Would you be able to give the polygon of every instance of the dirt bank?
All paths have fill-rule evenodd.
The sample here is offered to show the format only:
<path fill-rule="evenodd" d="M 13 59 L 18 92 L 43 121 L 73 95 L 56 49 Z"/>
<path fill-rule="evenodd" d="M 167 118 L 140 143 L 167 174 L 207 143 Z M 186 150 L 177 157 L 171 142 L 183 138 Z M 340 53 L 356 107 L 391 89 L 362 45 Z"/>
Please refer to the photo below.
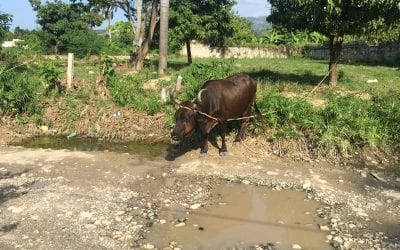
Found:
<path fill-rule="evenodd" d="M 313 230 L 323 233 L 325 247 L 362 249 L 373 248 L 395 249 L 400 247 L 400 234 L 398 222 L 400 218 L 400 179 L 395 176 L 369 170 L 333 166 L 323 161 L 307 163 L 288 161 L 261 149 L 263 146 L 260 141 L 249 139 L 239 145 L 234 146 L 228 141 L 229 156 L 220 157 L 216 148 L 211 147 L 207 158 L 198 158 L 198 150 L 169 150 L 174 155 L 165 155 L 151 159 L 144 159 L 133 152 L 125 153 L 101 152 L 83 152 L 60 150 L 30 149 L 4 146 L 0 147 L 0 249 L 22 248 L 27 249 L 102 249 L 141 248 L 192 249 L 190 241 L 182 242 L 178 236 L 184 231 L 194 240 L 199 232 L 212 229 L 196 223 L 195 213 L 201 214 L 217 205 L 229 207 L 234 205 L 225 192 L 218 191 L 221 184 L 255 187 L 271 191 L 290 190 L 303 193 L 305 200 L 316 202 L 317 209 L 307 212 L 319 217 L 318 223 L 310 224 Z M 286 249 L 288 245 L 294 248 L 307 243 L 291 242 L 277 242 L 266 237 L 264 241 L 252 242 L 244 246 L 238 241 L 226 242 L 226 248 Z M 153 239 L 156 234 L 172 228 L 176 237 L 165 244 Z M 188 233 L 195 224 L 203 229 Z M 292 206 L 301 208 L 301 199 Z M 283 226 L 292 227 L 299 224 L 287 224 L 283 221 Z M 175 215 L 167 213 L 172 210 L 180 212 Z"/>

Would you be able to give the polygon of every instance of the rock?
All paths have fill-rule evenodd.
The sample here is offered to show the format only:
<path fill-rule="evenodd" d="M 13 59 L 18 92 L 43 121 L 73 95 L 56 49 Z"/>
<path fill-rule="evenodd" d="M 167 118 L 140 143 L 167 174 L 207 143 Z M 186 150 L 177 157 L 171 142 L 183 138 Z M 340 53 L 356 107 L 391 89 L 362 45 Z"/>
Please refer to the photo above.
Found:
<path fill-rule="evenodd" d="M 333 241 L 339 244 L 343 244 L 343 239 L 339 236 L 335 236 L 333 239 Z"/>
<path fill-rule="evenodd" d="M 247 185 L 251 183 L 249 180 L 242 180 L 242 183 Z"/>
<path fill-rule="evenodd" d="M 160 224 L 165 224 L 166 222 L 166 220 L 162 219 L 158 222 L 160 222 Z"/>
<path fill-rule="evenodd" d="M 327 240 L 331 241 L 333 238 L 333 236 L 331 235 L 327 235 L 326 238 Z"/>
<path fill-rule="evenodd" d="M 175 224 L 175 227 L 181 227 L 185 226 L 185 223 L 183 222 L 179 222 L 181 223 Z"/>
<path fill-rule="evenodd" d="M 201 204 L 194 204 L 190 206 L 190 209 L 195 210 L 201 207 Z"/>
<path fill-rule="evenodd" d="M 155 248 L 154 245 L 153 245 L 149 243 L 146 244 L 142 246 L 144 247 L 142 248 L 147 249 L 154 249 Z"/>
<path fill-rule="evenodd" d="M 49 128 L 48 126 L 40 126 L 40 129 L 44 132 L 48 132 Z"/>
<path fill-rule="evenodd" d="M 308 182 L 305 182 L 302 186 L 303 190 L 306 190 L 311 188 L 311 183 L 307 181 Z"/>
<path fill-rule="evenodd" d="M 323 231 L 329 231 L 330 230 L 328 226 L 324 225 L 319 225 L 320 230 Z"/>
<path fill-rule="evenodd" d="M 369 79 L 368 78 L 367 83 L 378 83 L 378 80 L 376 79 Z"/>
<path fill-rule="evenodd" d="M 15 207 L 17 206 L 11 206 L 8 208 L 6 209 L 10 211 L 13 213 L 20 213 L 25 210 L 25 207 L 23 206 Z"/>
<path fill-rule="evenodd" d="M 292 249 L 302 249 L 302 247 L 300 245 L 296 244 L 292 244 Z"/>
<path fill-rule="evenodd" d="M 273 171 L 267 171 L 267 175 L 275 176 L 279 174 L 278 173 Z"/>

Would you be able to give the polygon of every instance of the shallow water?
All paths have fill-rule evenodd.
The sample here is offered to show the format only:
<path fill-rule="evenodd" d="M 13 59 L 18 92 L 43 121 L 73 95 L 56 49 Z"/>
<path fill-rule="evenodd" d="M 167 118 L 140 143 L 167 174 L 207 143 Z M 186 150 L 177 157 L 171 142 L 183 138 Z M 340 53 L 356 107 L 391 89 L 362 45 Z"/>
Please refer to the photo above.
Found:
<path fill-rule="evenodd" d="M 168 145 L 165 143 L 152 143 L 152 144 L 141 142 L 117 142 L 100 140 L 93 138 L 84 138 L 76 137 L 69 139 L 63 136 L 41 136 L 39 137 L 33 137 L 14 144 L 14 146 L 22 146 L 28 148 L 60 149 L 65 149 L 75 151 L 109 151 L 113 152 L 134 154 L 146 158 L 153 158 L 165 156 Z"/>
<path fill-rule="evenodd" d="M 225 184 L 219 186 L 214 190 L 211 204 L 189 212 L 171 209 L 164 213 L 160 214 L 159 218 L 167 220 L 167 224 L 156 224 L 153 231 L 148 235 L 147 240 L 159 248 L 167 247 L 170 242 L 176 241 L 183 249 L 202 249 L 249 248 L 255 244 L 264 245 L 271 243 L 278 249 L 292 249 L 292 244 L 298 244 L 304 249 L 331 249 L 330 245 L 325 242 L 325 233 L 319 230 L 318 223 L 324 224 L 324 220 L 318 217 L 316 210 L 321 205 L 316 202 L 305 198 L 305 194 L 300 192 L 291 190 L 281 191 L 274 191 L 266 188 L 239 184 Z M 186 218 L 186 225 L 182 227 L 176 227 L 179 218 Z"/>

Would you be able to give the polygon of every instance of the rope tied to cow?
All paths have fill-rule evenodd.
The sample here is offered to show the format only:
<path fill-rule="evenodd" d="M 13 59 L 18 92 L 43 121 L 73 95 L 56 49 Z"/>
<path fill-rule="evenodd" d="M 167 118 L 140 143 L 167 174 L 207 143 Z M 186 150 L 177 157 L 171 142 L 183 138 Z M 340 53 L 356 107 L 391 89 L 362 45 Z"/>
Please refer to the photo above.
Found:
<path fill-rule="evenodd" d="M 181 105 L 177 105 L 181 108 L 182 108 L 196 112 L 209 118 L 218 122 L 221 122 L 221 119 L 214 117 L 206 113 L 199 110 L 194 109 L 186 106 Z M 232 118 L 225 120 L 228 121 L 241 120 L 253 118 L 257 117 L 254 115 L 250 115 L 252 116 L 248 116 L 236 118 Z M 263 116 L 266 114 L 260 114 Z"/>

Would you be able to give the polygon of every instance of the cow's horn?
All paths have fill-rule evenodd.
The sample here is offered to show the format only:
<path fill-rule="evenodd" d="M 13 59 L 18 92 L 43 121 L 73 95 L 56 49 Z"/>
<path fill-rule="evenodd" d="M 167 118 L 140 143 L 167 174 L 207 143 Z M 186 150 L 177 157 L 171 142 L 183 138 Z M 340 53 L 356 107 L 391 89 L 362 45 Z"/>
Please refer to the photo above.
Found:
<path fill-rule="evenodd" d="M 198 103 L 202 103 L 201 96 L 202 92 L 208 90 L 206 89 L 201 89 L 198 94 L 197 97 L 197 99 Z"/>
<path fill-rule="evenodd" d="M 169 95 L 170 99 L 171 102 L 176 105 L 179 106 L 180 104 L 176 101 L 174 96 L 176 91 L 175 90 L 174 88 L 170 93 Z"/>

